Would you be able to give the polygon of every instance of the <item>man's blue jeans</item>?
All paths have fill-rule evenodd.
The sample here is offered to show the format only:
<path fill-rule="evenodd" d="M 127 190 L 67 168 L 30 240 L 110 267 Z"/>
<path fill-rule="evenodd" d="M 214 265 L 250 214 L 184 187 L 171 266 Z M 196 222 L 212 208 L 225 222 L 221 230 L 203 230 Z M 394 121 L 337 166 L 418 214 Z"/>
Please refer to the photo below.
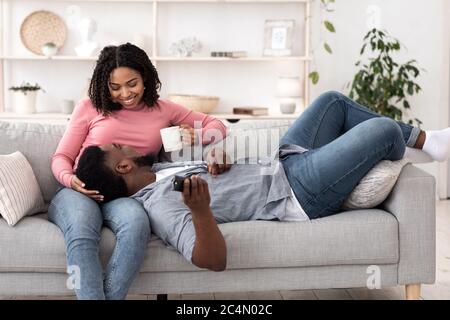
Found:
<path fill-rule="evenodd" d="M 291 154 L 281 159 L 282 163 L 291 186 L 298 200 L 308 216 L 312 219 L 328 216 L 342 211 L 341 207 L 344 201 L 364 176 L 381 160 L 399 160 L 404 156 L 405 146 L 414 147 L 421 129 L 388 118 L 375 113 L 337 92 L 327 92 L 316 99 L 294 123 L 280 141 L 280 145 L 287 144 L 294 144 L 310 150 L 301 154 Z"/>
<path fill-rule="evenodd" d="M 80 279 L 74 279 L 75 291 L 78 299 L 94 299 L 99 300 L 108 299 L 124 299 L 134 279 L 138 273 L 145 254 L 150 234 L 150 223 L 146 212 L 141 204 L 132 198 L 121 198 L 101 205 L 83 194 L 68 188 L 64 188 L 59 191 L 52 200 L 48 212 L 49 220 L 58 225 L 64 235 L 66 245 L 67 261 L 68 266 L 79 270 L 80 274 L 73 273 Z M 101 230 L 103 224 L 113 231 L 116 237 L 116 245 L 103 275 L 99 255 L 99 245 Z"/>

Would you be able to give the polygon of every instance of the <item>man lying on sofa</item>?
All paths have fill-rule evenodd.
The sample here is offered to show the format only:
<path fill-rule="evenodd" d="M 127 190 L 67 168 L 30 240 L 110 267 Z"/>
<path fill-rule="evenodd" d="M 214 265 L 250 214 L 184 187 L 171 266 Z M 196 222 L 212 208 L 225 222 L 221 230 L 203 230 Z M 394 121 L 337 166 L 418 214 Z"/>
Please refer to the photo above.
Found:
<path fill-rule="evenodd" d="M 186 168 L 184 163 L 160 164 L 153 165 L 153 159 L 139 154 L 130 147 L 114 145 L 88 147 L 80 158 L 76 174 L 79 179 L 85 182 L 86 188 L 99 191 L 107 201 L 120 197 L 132 196 L 142 203 L 149 215 L 152 231 L 164 241 L 174 247 L 189 261 L 199 267 L 219 271 L 226 269 L 226 244 L 217 224 L 236 221 L 259 220 L 299 221 L 324 217 L 342 212 L 341 205 L 363 177 L 381 160 L 401 160 L 405 153 L 405 147 L 415 148 L 417 152 L 425 153 L 434 160 L 447 158 L 450 151 L 450 129 L 426 133 L 417 128 L 376 114 L 337 93 L 328 93 L 320 97 L 294 122 L 280 142 L 279 160 L 268 166 L 263 164 L 236 164 L 230 167 L 222 165 L 222 169 L 230 169 L 218 176 L 209 175 L 206 163 L 194 163 Z M 173 190 L 173 178 L 166 176 L 174 173 L 174 167 L 178 167 L 178 175 L 191 176 L 183 180 L 184 187 L 182 192 Z"/>
<path fill-rule="evenodd" d="M 394 120 L 378 118 L 366 122 L 366 124 L 352 130 L 353 134 L 345 134 L 321 148 L 308 151 L 294 144 L 283 145 L 280 149 L 280 162 L 276 161 L 270 164 L 235 164 L 226 172 L 217 176 L 209 175 L 206 163 L 192 163 L 188 167 L 185 163 L 153 164 L 153 157 L 139 155 L 133 148 L 116 144 L 87 148 L 80 159 L 76 175 L 91 189 L 99 190 L 107 201 L 120 197 L 131 196 L 141 202 L 148 213 L 153 233 L 178 250 L 187 260 L 199 267 L 221 272 L 226 266 L 226 244 L 217 224 L 236 221 L 257 220 L 301 221 L 323 217 L 340 212 L 342 203 L 365 174 L 382 159 L 397 160 L 402 159 L 405 149 L 405 143 L 400 130 Z M 177 175 L 185 177 L 182 192 L 175 191 L 173 174 L 177 167 Z M 314 179 L 310 181 L 307 174 L 300 166 L 312 169 Z M 391 147 L 379 148 L 373 146 L 381 143 Z M 353 133 L 361 138 L 354 140 Z M 314 166 L 309 167 L 312 159 Z"/>

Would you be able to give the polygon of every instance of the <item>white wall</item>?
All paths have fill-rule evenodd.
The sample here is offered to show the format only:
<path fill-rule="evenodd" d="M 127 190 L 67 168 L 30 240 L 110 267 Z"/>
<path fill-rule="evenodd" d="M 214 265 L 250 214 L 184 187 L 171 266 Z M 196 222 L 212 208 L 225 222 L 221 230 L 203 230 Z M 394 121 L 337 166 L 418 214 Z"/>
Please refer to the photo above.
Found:
<path fill-rule="evenodd" d="M 380 10 L 380 26 L 388 31 L 393 37 L 398 38 L 407 49 L 397 59 L 403 63 L 411 59 L 416 59 L 421 67 L 427 70 L 420 77 L 419 83 L 423 89 L 422 93 L 411 99 L 412 111 L 409 118 L 417 117 L 423 121 L 422 129 L 435 129 L 449 127 L 449 109 L 449 48 L 450 30 L 448 26 L 448 20 L 450 16 L 448 9 L 449 4 L 447 0 L 336 0 L 335 13 L 328 16 L 334 22 L 337 30 L 336 36 L 329 36 L 330 43 L 334 49 L 334 54 L 331 56 L 321 50 L 317 57 L 317 64 L 322 78 L 319 84 L 312 88 L 312 96 L 316 96 L 325 90 L 334 89 L 349 93 L 345 86 L 353 77 L 356 72 L 354 64 L 358 59 L 363 37 L 368 30 L 367 23 L 369 19 L 367 8 L 372 5 L 378 6 Z M 447 164 L 434 164 L 418 165 L 438 178 L 439 196 L 443 198 L 447 196 Z"/>
<path fill-rule="evenodd" d="M 450 126 L 450 46 L 449 44 L 448 53 L 448 59 L 447 68 L 449 75 L 448 74 L 449 79 L 448 84 L 448 103 L 449 107 L 448 111 L 449 115 L 448 122 Z M 448 161 L 447 174 L 448 178 L 447 179 L 447 198 L 450 198 L 450 161 Z M 447 17 L 449 17 L 450 15 L 450 2 L 446 2 L 447 9 L 443 12 L 447 12 Z M 447 21 L 448 39 L 448 43 L 450 43 L 450 21 Z"/>
<path fill-rule="evenodd" d="M 401 62 L 414 57 L 425 70 L 419 81 L 423 89 L 422 93 L 411 100 L 412 110 L 411 117 L 422 119 L 424 129 L 443 128 L 449 126 L 449 32 L 448 19 L 450 15 L 448 0 L 336 0 L 335 12 L 329 16 L 336 26 L 337 34 L 328 38 L 335 53 L 330 56 L 322 50 L 316 51 L 315 63 L 321 75 L 321 83 L 311 88 L 311 99 L 327 90 L 338 90 L 347 93 L 345 86 L 352 78 L 355 72 L 354 62 L 358 59 L 363 36 L 367 31 L 367 6 L 374 5 L 380 8 L 381 25 L 408 48 L 398 57 Z M 161 7 L 161 28 L 157 38 L 161 41 L 162 54 L 166 53 L 170 43 L 186 36 L 197 35 L 204 45 L 201 55 L 206 55 L 211 50 L 248 50 L 249 54 L 259 55 L 263 46 L 263 25 L 265 19 L 291 18 L 296 20 L 295 37 L 302 37 L 304 20 L 301 4 L 245 4 L 166 4 Z M 163 85 L 161 93 L 163 97 L 172 92 L 220 95 L 221 103 L 217 111 L 230 111 L 232 107 L 240 104 L 269 106 L 274 111 L 278 109 L 274 90 L 277 76 L 301 75 L 302 69 L 299 64 L 290 62 L 270 63 L 257 62 L 212 64 L 206 63 L 178 63 L 159 62 L 158 68 Z M 59 101 L 64 98 L 77 99 L 86 86 L 86 80 L 92 72 L 93 62 L 71 62 L 17 61 L 8 63 L 8 75 L 5 80 L 11 85 L 26 80 L 39 82 L 48 92 L 40 95 L 38 106 L 40 111 L 58 110 Z M 83 16 L 94 18 L 99 23 L 96 38 L 101 47 L 113 42 L 131 41 L 134 34 L 151 33 L 152 17 L 151 4 L 131 3 L 76 2 L 82 9 Z M 8 25 L 13 29 L 7 40 L 13 51 L 6 54 L 21 54 L 26 53 L 18 35 L 21 22 L 29 12 L 40 9 L 49 9 L 64 17 L 66 8 L 71 3 L 58 3 L 54 1 L 8 1 L 14 3 L 10 8 Z M 447 195 L 447 165 L 428 164 L 420 166 L 437 177 L 441 198 Z M 74 54 L 73 47 L 79 42 L 74 30 L 70 30 L 63 54 Z M 318 9 L 319 0 L 315 0 L 313 15 L 314 21 L 313 36 L 317 42 L 319 28 Z M 303 47 L 298 44 L 294 47 L 294 54 L 302 54 Z"/>

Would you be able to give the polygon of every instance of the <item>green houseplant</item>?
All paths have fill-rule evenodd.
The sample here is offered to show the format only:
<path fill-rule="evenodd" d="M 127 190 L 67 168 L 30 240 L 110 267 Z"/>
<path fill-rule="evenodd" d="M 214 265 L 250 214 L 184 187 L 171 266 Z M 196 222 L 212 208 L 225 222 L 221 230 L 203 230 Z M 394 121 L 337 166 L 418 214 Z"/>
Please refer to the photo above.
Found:
<path fill-rule="evenodd" d="M 402 122 L 404 111 L 411 108 L 408 98 L 420 92 L 422 88 L 414 81 L 420 74 L 416 60 L 411 60 L 403 64 L 400 64 L 394 61 L 393 57 L 396 52 L 400 51 L 402 47 L 399 41 L 389 36 L 387 32 L 376 29 L 371 29 L 364 38 L 364 42 L 359 55 L 364 56 L 365 52 L 370 49 L 371 53 L 367 63 L 363 63 L 360 59 L 355 65 L 361 68 L 354 77 L 351 86 L 349 97 L 366 106 L 378 113 L 392 118 Z M 423 123 L 418 119 L 414 117 L 414 121 L 411 119 L 407 121 L 410 125 L 415 121 L 419 126 Z"/>
<path fill-rule="evenodd" d="M 25 96 L 28 92 L 32 92 L 37 91 L 42 89 L 37 83 L 33 85 L 27 82 L 23 82 L 20 86 L 13 86 L 8 89 L 14 92 L 22 92 Z"/>
<path fill-rule="evenodd" d="M 18 113 L 27 114 L 36 112 L 36 103 L 37 91 L 41 90 L 45 91 L 37 84 L 32 85 L 28 82 L 24 82 L 19 86 L 14 86 L 9 88 L 13 93 L 13 99 L 14 111 Z"/>

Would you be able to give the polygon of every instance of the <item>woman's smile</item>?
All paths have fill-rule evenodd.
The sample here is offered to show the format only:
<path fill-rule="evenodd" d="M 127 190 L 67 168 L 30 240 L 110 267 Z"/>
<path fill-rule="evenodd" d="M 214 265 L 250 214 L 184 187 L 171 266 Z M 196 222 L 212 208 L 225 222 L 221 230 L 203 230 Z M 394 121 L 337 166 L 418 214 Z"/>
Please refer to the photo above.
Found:
<path fill-rule="evenodd" d="M 129 106 L 133 105 L 135 101 L 135 99 L 137 95 L 134 95 L 126 99 L 121 99 L 121 101 L 124 105 Z"/>

